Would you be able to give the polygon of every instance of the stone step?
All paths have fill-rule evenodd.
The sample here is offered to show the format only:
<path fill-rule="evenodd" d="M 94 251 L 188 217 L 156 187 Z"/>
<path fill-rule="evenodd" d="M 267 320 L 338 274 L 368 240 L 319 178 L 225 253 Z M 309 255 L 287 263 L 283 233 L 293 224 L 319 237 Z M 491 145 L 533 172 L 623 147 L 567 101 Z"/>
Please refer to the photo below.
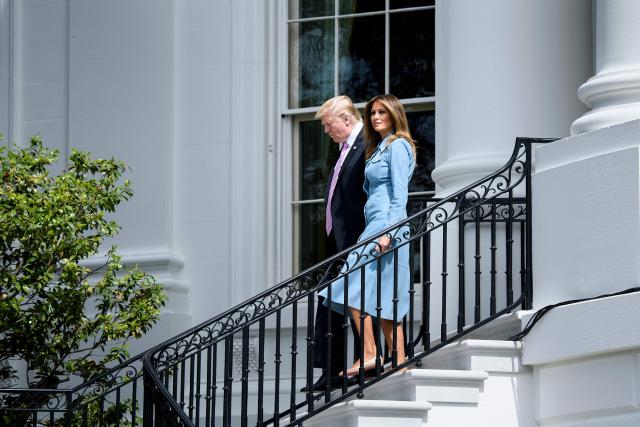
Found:
<path fill-rule="evenodd" d="M 443 369 L 485 371 L 489 373 L 508 373 L 529 372 L 530 368 L 522 364 L 521 357 L 522 343 L 518 342 L 498 340 L 484 340 L 469 339 L 448 345 L 428 356 L 423 359 L 423 368 L 434 369 Z"/>
<path fill-rule="evenodd" d="M 378 400 L 357 399 L 340 403 L 316 415 L 303 423 L 304 427 L 328 426 L 337 427 L 422 427 L 427 421 L 427 415 L 432 406 L 429 402 L 410 402 L 391 400 Z"/>
<path fill-rule="evenodd" d="M 434 403 L 469 404 L 478 404 L 479 395 L 484 382 L 489 376 L 486 371 L 447 370 L 443 369 L 412 369 L 405 372 L 393 375 L 365 390 L 365 398 L 370 399 L 387 399 L 391 397 L 401 401 L 422 401 Z"/>

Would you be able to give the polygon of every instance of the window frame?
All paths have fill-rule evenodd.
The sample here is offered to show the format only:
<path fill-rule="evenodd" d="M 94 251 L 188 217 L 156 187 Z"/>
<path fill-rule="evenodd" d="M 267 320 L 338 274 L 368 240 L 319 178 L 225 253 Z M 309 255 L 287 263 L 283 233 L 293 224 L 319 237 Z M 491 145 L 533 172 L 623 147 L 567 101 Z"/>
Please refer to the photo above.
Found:
<path fill-rule="evenodd" d="M 377 15 L 385 15 L 385 62 L 384 81 L 385 93 L 389 93 L 390 77 L 389 63 L 390 53 L 390 15 L 394 13 L 428 10 L 432 10 L 436 13 L 436 6 L 421 6 L 405 8 L 390 9 L 390 0 L 385 0 L 385 9 L 379 11 L 339 15 L 338 1 L 335 2 L 334 14 L 320 17 L 289 19 L 289 0 L 280 0 L 279 29 L 279 55 L 278 67 L 280 102 L 280 144 L 281 150 L 280 187 L 285 200 L 283 200 L 283 217 L 280 223 L 283 228 L 278 234 L 286 238 L 280 241 L 285 245 L 279 252 L 285 256 L 280 265 L 285 278 L 300 271 L 300 215 L 298 210 L 301 205 L 323 203 L 324 199 L 300 200 L 299 165 L 299 122 L 313 119 L 320 106 L 290 108 L 290 62 L 289 23 L 306 22 L 334 19 L 334 96 L 339 95 L 339 62 L 338 23 L 340 19 Z M 407 112 L 436 111 L 436 95 L 427 97 L 405 98 L 400 99 Z M 434 195 L 434 191 L 411 192 L 409 195 Z M 366 102 L 353 103 L 362 113 Z M 436 62 L 435 67 L 436 76 L 438 67 Z"/>
<path fill-rule="evenodd" d="M 428 10 L 436 10 L 436 6 L 421 6 L 405 8 L 390 9 L 390 0 L 385 0 L 385 9 L 380 11 L 339 15 L 339 0 L 335 0 L 334 7 L 334 14 L 318 17 L 289 19 L 289 0 L 281 0 L 282 10 L 285 18 L 282 25 L 283 42 L 282 51 L 288 54 L 283 55 L 282 68 L 285 91 L 282 108 L 282 114 L 287 115 L 315 113 L 320 106 L 302 107 L 291 108 L 289 101 L 291 97 L 290 89 L 289 48 L 289 24 L 294 23 L 321 21 L 333 19 L 334 23 L 334 89 L 333 96 L 339 95 L 339 29 L 338 20 L 344 19 L 368 16 L 385 15 L 385 46 L 384 61 L 385 65 L 384 76 L 384 93 L 389 93 L 390 77 L 390 25 L 390 15 L 397 13 Z M 412 98 L 399 99 L 405 106 L 410 105 L 435 103 L 435 96 Z M 364 109 L 365 102 L 355 103 L 357 108 Z"/>

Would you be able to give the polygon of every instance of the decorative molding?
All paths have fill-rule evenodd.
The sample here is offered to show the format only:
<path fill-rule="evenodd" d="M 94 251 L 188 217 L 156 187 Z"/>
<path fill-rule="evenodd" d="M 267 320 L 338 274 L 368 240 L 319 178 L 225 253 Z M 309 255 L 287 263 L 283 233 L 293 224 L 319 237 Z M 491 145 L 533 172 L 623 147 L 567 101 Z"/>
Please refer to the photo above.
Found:
<path fill-rule="evenodd" d="M 503 166 L 508 158 L 508 155 L 496 155 L 489 154 L 483 155 L 456 157 L 448 160 L 432 171 L 432 178 L 436 184 L 444 192 L 438 192 L 438 196 L 449 194 L 487 175 Z"/>
<path fill-rule="evenodd" d="M 633 0 L 606 1 L 594 2 L 596 17 L 595 40 L 596 74 L 581 85 L 578 91 L 578 98 L 592 109 L 573 122 L 571 126 L 571 136 L 593 130 L 607 127 L 640 118 L 640 59 L 638 55 L 637 40 L 640 33 L 636 22 L 640 14 L 640 4 Z"/>
<path fill-rule="evenodd" d="M 571 134 L 574 135 L 626 122 L 640 118 L 640 67 L 611 72 L 602 73 L 592 77 L 578 89 L 578 97 L 588 106 L 594 109 L 575 120 L 571 127 Z"/>
<path fill-rule="evenodd" d="M 185 281 L 178 279 L 178 273 L 184 265 L 184 260 L 176 254 L 158 251 L 154 252 L 120 253 L 121 258 L 121 262 L 125 267 L 130 268 L 136 266 L 149 273 L 154 275 L 165 287 L 167 291 L 183 294 L 189 293 L 189 288 Z M 104 265 L 107 254 L 101 254 L 89 258 L 81 263 L 84 266 L 91 269 L 95 269 Z"/>

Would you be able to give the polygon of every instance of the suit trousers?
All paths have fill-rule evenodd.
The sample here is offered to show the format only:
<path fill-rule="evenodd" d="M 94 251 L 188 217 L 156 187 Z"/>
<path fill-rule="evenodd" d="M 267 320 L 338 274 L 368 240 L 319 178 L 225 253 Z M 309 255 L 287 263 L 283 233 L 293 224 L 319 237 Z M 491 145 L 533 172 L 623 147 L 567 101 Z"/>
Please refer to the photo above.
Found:
<path fill-rule="evenodd" d="M 319 297 L 316 312 L 314 330 L 314 367 L 325 369 L 329 368 L 328 375 L 335 376 L 344 369 L 343 357 L 347 354 L 344 347 L 344 317 L 341 313 L 331 310 L 322 303 L 325 298 Z M 349 316 L 353 337 L 354 359 L 357 359 L 359 338 L 353 321 Z M 328 237 L 327 257 L 333 256 L 337 252 L 335 240 L 332 232 Z M 328 271 L 324 277 L 333 277 L 339 271 Z M 351 364 L 353 362 L 347 362 L 347 369 Z M 331 334 L 330 347 L 328 335 Z M 329 328 L 329 318 L 330 320 L 330 331 Z"/>

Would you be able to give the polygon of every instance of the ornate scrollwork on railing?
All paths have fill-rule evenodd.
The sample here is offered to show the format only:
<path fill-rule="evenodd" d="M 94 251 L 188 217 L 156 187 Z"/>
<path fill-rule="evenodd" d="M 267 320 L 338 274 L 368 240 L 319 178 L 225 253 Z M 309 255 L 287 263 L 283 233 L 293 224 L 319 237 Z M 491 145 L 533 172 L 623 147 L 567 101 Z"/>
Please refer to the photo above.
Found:
<path fill-rule="evenodd" d="M 73 404 L 76 406 L 89 403 L 106 395 L 142 377 L 142 355 L 139 355 L 109 370 L 103 374 L 73 389 Z"/>
<path fill-rule="evenodd" d="M 220 341 L 225 337 L 260 319 L 274 310 L 282 308 L 314 291 L 326 286 L 334 280 L 353 271 L 360 266 L 372 262 L 380 256 L 375 247 L 376 240 L 384 234 L 390 235 L 394 245 L 398 246 L 407 241 L 410 236 L 418 236 L 453 220 L 482 205 L 488 198 L 496 198 L 516 188 L 525 179 L 525 143 L 517 143 L 511 158 L 504 167 L 482 180 L 477 182 L 413 215 L 403 222 L 363 241 L 357 245 L 303 272 L 259 295 L 176 338 L 154 352 L 151 358 L 158 373 L 173 363 L 181 360 L 207 346 Z"/>
<path fill-rule="evenodd" d="M 361 241 L 356 245 L 281 283 L 249 300 L 157 347 L 144 356 L 145 372 L 149 372 L 150 392 L 160 400 L 156 403 L 163 411 L 175 416 L 188 425 L 190 420 L 180 405 L 162 382 L 162 373 L 202 351 L 244 330 L 248 333 L 248 327 L 290 306 L 306 297 L 313 296 L 333 282 L 378 259 L 385 255 L 378 253 L 377 240 L 386 233 L 391 239 L 393 249 L 405 245 L 457 219 L 465 221 L 494 221 L 498 222 L 521 221 L 531 213 L 527 211 L 527 202 L 513 193 L 525 193 L 519 187 L 526 179 L 530 171 L 528 161 L 530 143 L 547 142 L 551 140 L 518 139 L 512 155 L 506 164 L 497 171 L 445 198 L 419 201 L 422 205 L 412 204 L 409 210 L 412 214 L 407 219 Z M 225 378 L 225 393 L 230 392 L 233 379 L 229 373 Z M 276 369 L 279 369 L 281 350 L 276 350 Z M 297 354 L 295 344 L 292 344 L 292 358 Z M 308 344 L 311 349 L 314 343 L 308 339 Z"/>
<path fill-rule="evenodd" d="M 489 222 L 493 220 L 497 222 L 505 222 L 509 220 L 516 222 L 519 221 L 523 221 L 526 215 L 526 203 L 513 203 L 509 204 L 508 201 L 500 202 L 496 203 L 494 199 L 493 203 L 487 203 L 479 205 L 465 213 L 464 219 L 471 222 L 476 220 L 480 222 Z"/>
<path fill-rule="evenodd" d="M 526 158 L 525 143 L 519 142 L 516 147 L 507 165 L 484 179 L 473 184 L 444 199 L 434 203 L 423 211 L 416 214 L 408 219 L 411 224 L 412 236 L 418 236 L 435 229 L 458 218 L 467 214 L 474 215 L 474 211 L 478 209 L 490 215 L 491 207 L 484 206 L 487 200 L 500 200 L 500 196 L 510 193 L 525 180 L 525 166 Z M 523 209 L 512 212 L 512 219 L 527 212 L 523 205 Z M 501 219 L 505 219 L 509 215 L 508 210 L 499 213 Z"/>

